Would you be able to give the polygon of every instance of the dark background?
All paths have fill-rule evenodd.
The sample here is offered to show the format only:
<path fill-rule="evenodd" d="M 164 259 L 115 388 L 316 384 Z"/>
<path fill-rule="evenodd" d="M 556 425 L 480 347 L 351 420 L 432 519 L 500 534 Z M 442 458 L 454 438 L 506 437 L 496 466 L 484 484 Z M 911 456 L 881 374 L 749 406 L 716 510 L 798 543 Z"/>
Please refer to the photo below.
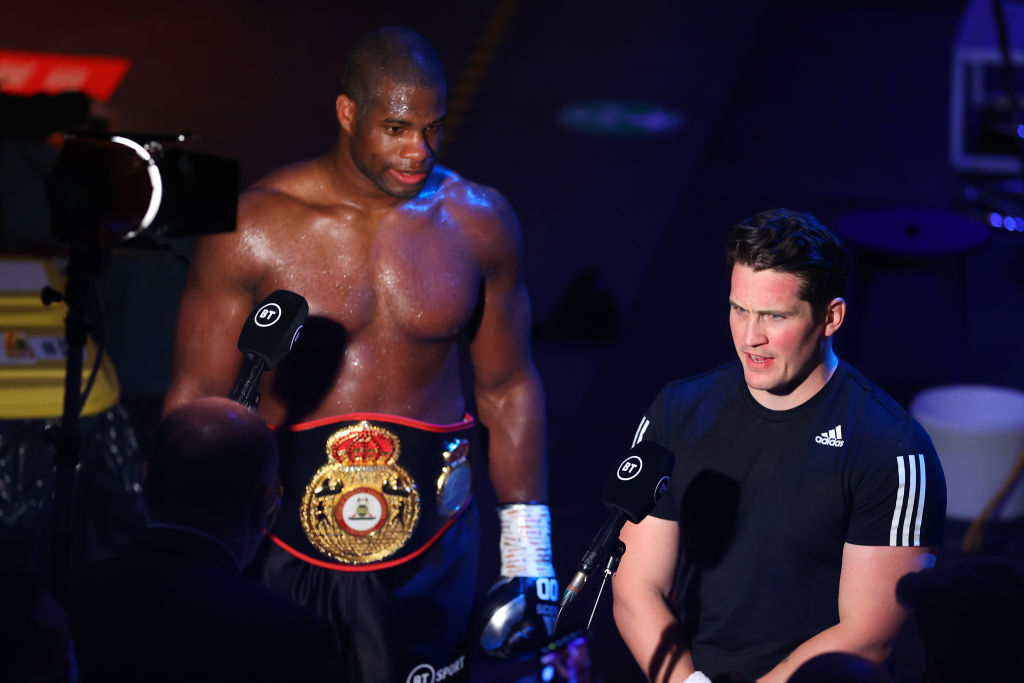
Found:
<path fill-rule="evenodd" d="M 278 2 L 229 0 L 140 3 L 108 0 L 82 4 L 41 0 L 7 4 L 0 22 L 0 48 L 131 57 L 133 65 L 109 105 L 119 129 L 157 132 L 196 131 L 195 149 L 240 159 L 244 185 L 279 165 L 320 154 L 335 141 L 334 99 L 345 53 L 356 35 L 383 23 L 404 23 L 424 33 L 437 47 L 448 70 L 452 104 L 442 161 L 468 177 L 499 189 L 517 210 L 524 231 L 526 275 L 536 323 L 534 354 L 547 389 L 555 562 L 563 583 L 603 517 L 598 495 L 605 473 L 628 445 L 640 415 L 663 383 L 732 359 L 723 248 L 726 228 L 750 213 L 778 206 L 810 211 L 831 227 L 856 211 L 902 207 L 962 209 L 965 183 L 948 161 L 951 52 L 963 3 L 950 0 L 773 0 L 709 3 L 634 0 L 628 3 L 442 0 L 431 3 Z M 986 227 L 986 244 L 953 257 L 889 263 L 868 282 L 862 260 L 855 267 L 848 325 L 837 340 L 837 350 L 905 405 L 924 387 L 963 381 L 1024 387 L 1024 365 L 1013 356 L 1024 336 L 1024 234 Z M 174 316 L 186 266 L 164 254 L 118 252 L 103 280 L 110 351 L 119 372 L 123 397 L 144 445 L 169 378 Z M 558 123 L 559 108 L 591 99 L 658 103 L 683 114 L 683 128 L 664 135 L 628 138 L 581 134 Z M 614 633 L 609 609 L 599 610 L 596 661 L 608 680 L 621 680 L 634 669 Z M 496 573 L 494 543 L 485 543 L 485 568 Z M 965 318 L 956 299 L 965 296 Z"/>

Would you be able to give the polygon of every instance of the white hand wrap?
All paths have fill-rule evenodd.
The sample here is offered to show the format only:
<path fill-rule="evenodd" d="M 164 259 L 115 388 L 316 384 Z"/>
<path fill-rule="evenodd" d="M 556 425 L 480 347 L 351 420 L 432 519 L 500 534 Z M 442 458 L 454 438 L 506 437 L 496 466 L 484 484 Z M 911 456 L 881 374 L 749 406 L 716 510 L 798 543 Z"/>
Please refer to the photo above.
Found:
<path fill-rule="evenodd" d="M 711 681 L 703 672 L 699 671 L 695 671 L 686 678 L 683 683 L 711 683 Z"/>
<path fill-rule="evenodd" d="M 547 504 L 511 504 L 500 506 L 498 512 L 501 525 L 500 542 L 501 564 L 500 575 L 507 577 L 554 577 L 550 535 L 550 513 Z"/>

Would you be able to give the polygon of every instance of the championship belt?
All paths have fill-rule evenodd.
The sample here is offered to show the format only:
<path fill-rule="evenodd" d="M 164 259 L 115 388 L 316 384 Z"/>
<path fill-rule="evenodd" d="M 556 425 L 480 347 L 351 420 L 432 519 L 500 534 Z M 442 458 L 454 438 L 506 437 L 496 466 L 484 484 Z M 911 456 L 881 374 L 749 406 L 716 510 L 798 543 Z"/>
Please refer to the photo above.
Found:
<path fill-rule="evenodd" d="M 441 426 L 386 415 L 357 414 L 277 430 L 282 442 L 282 476 L 286 493 L 273 541 L 302 560 L 332 569 L 352 571 L 364 571 L 398 565 L 415 557 L 432 544 L 466 507 L 470 499 L 471 481 L 469 458 L 472 417 L 458 424 Z M 310 457 L 317 442 L 320 461 L 310 477 Z"/>

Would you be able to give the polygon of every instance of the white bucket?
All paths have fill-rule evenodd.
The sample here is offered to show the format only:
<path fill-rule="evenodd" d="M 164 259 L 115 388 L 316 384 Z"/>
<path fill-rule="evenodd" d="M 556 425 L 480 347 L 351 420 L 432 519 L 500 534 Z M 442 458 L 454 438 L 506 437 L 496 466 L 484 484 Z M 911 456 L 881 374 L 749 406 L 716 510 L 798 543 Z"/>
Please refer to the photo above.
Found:
<path fill-rule="evenodd" d="M 1010 475 L 1024 446 L 1024 392 L 1009 388 L 981 385 L 951 385 L 928 389 L 916 395 L 911 402 L 910 411 L 931 437 L 942 464 L 947 486 L 947 518 L 973 521 L 996 494 Z M 1024 486 L 1019 479 L 1011 492 L 994 516 L 995 519 L 1010 519 L 1024 516 Z"/>

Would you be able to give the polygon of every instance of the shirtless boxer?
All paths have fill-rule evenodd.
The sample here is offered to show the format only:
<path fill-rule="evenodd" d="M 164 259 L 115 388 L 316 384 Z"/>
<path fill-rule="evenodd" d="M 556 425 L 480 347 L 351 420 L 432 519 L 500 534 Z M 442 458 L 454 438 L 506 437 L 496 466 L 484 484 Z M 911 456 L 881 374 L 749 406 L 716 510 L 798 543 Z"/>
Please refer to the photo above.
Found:
<path fill-rule="evenodd" d="M 480 443 L 461 383 L 459 350 L 468 348 L 479 421 L 486 428 L 489 474 L 502 507 L 502 576 L 551 577 L 542 388 L 529 350 L 530 308 L 520 268 L 520 227 L 511 208 L 499 193 L 435 164 L 446 111 L 446 86 L 439 58 L 426 39 L 407 29 L 386 26 L 361 38 L 350 53 L 335 111 L 340 125 L 338 145 L 324 156 L 278 169 L 242 193 L 236 231 L 199 239 L 179 311 L 173 374 L 165 411 L 199 395 L 228 395 L 236 381 L 242 357 L 235 344 L 244 321 L 258 302 L 276 289 L 292 290 L 308 299 L 310 319 L 288 362 L 317 363 L 309 349 L 327 349 L 340 355 L 332 381 L 301 415 L 284 395 L 288 363 L 263 377 L 259 412 L 281 434 L 285 498 L 264 573 L 269 584 L 316 608 L 335 625 L 348 654 L 351 680 L 414 680 L 417 672 L 446 670 L 446 679 L 465 670 L 465 634 L 476 586 L 478 528 L 469 497 L 467 451 Z M 332 328 L 340 344 L 330 349 Z"/>

